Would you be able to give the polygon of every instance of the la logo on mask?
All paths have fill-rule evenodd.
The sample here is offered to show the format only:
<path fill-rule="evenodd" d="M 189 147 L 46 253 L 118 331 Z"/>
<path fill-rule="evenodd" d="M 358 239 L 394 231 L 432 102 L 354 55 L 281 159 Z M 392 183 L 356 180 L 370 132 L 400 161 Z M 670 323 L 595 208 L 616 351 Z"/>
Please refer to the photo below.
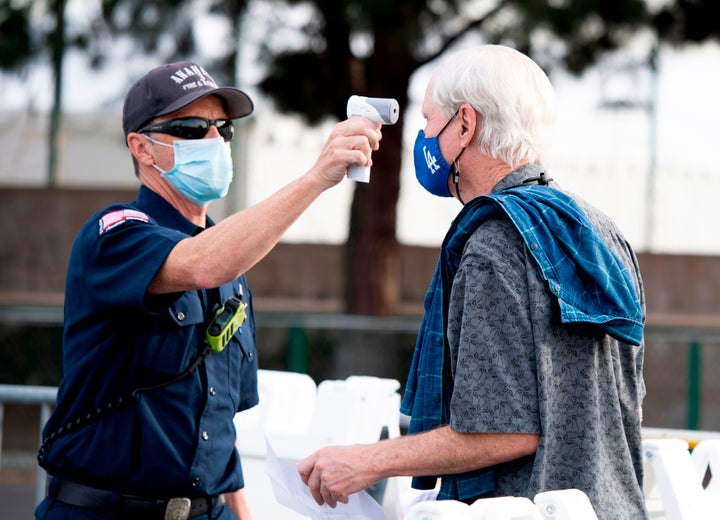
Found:
<path fill-rule="evenodd" d="M 451 197 L 448 186 L 448 179 L 451 169 L 450 165 L 446 162 L 440 150 L 438 136 L 427 138 L 423 130 L 419 130 L 414 147 L 413 155 L 416 177 L 421 185 L 432 194 L 444 197 Z"/>
<path fill-rule="evenodd" d="M 426 137 L 423 129 L 419 130 L 415 143 L 413 151 L 413 155 L 416 177 L 419 182 L 426 190 L 432 194 L 443 197 L 452 197 L 448 187 L 448 178 L 451 171 L 451 167 L 444 158 L 441 152 L 439 142 L 439 137 L 458 113 L 457 110 L 454 115 L 448 120 L 438 134 L 433 137 Z"/>
<path fill-rule="evenodd" d="M 435 156 L 427 149 L 427 146 L 423 146 L 423 151 L 426 163 L 429 170 L 431 174 L 435 174 L 434 173 L 441 168 L 440 167 Z"/>

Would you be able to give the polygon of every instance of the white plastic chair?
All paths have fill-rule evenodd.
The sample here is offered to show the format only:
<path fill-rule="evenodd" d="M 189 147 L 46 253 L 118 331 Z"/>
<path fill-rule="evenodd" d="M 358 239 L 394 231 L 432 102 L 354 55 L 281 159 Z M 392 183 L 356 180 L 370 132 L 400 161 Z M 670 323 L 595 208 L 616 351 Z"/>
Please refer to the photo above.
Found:
<path fill-rule="evenodd" d="M 470 505 L 470 509 L 473 520 L 542 520 L 540 513 L 535 505 L 530 499 L 523 497 L 506 496 L 493 498 L 479 499 L 474 502 Z"/>
<path fill-rule="evenodd" d="M 315 410 L 317 390 L 314 380 L 309 375 L 291 372 L 264 370 L 258 370 L 258 383 L 259 403 L 254 407 L 235 415 L 234 422 L 241 454 L 265 455 L 265 434 L 293 435 L 305 435 L 309 430 Z"/>
<path fill-rule="evenodd" d="M 325 445 L 344 445 L 377 442 L 381 437 L 394 438 L 400 436 L 400 396 L 398 392 L 400 384 L 397 380 L 380 378 L 371 376 L 351 376 L 344 380 L 323 380 L 318 386 L 315 411 L 310 428 L 312 441 L 318 448 Z M 407 481 L 402 477 L 394 477 L 377 484 L 368 491 L 381 502 L 387 518 L 400 518 L 402 511 L 402 494 L 407 487 Z"/>
<path fill-rule="evenodd" d="M 470 510 L 470 506 L 462 502 L 450 500 L 442 500 L 440 501 L 423 501 L 417 503 L 410 508 L 404 516 L 404 520 L 474 520 Z"/>
<path fill-rule="evenodd" d="M 400 396 L 397 392 L 401 384 L 393 379 L 385 379 L 369 376 L 351 376 L 344 380 L 324 380 L 318 386 L 315 412 L 310 427 L 313 434 L 323 439 L 323 445 L 331 444 L 340 445 L 373 442 L 379 440 L 384 426 L 389 438 L 400 436 L 399 423 Z"/>
<path fill-rule="evenodd" d="M 383 431 L 390 437 L 399 436 L 399 411 L 400 397 L 397 391 L 400 385 L 398 381 L 366 376 L 352 376 L 344 380 L 323 381 L 317 387 L 310 376 L 288 372 L 260 370 L 258 374 L 259 404 L 255 408 L 236 414 L 235 421 L 239 451 L 241 455 L 246 484 L 245 494 L 251 509 L 257 518 L 280 518 L 289 520 L 307 518 L 277 503 L 273 491 L 272 484 L 266 471 L 266 437 L 270 442 L 278 457 L 298 462 L 324 445 L 343 445 L 378 441 Z M 389 478 L 384 491 L 383 508 L 389 518 L 398 518 L 400 507 L 399 493 L 401 488 L 395 480 Z"/>
<path fill-rule="evenodd" d="M 244 493 L 249 506 L 256 518 L 281 518 L 285 520 L 307 520 L 306 516 L 297 513 L 277 503 L 269 476 L 266 471 L 266 436 L 271 439 L 274 447 L 280 456 L 284 456 L 295 447 L 294 439 L 302 438 L 308 434 L 315 408 L 317 388 L 312 378 L 308 375 L 281 371 L 258 370 L 258 380 L 259 404 L 251 409 L 236 414 L 234 420 L 245 483 Z"/>
<path fill-rule="evenodd" d="M 708 520 L 718 518 L 720 503 L 713 495 L 706 493 L 702 486 L 702 478 L 698 474 L 690 454 L 688 443 L 680 439 L 645 439 L 643 445 L 645 474 L 644 479 L 644 490 L 648 509 L 651 515 L 664 514 L 665 520 Z"/>
<path fill-rule="evenodd" d="M 437 495 L 439 491 L 439 483 L 434 489 L 420 490 L 412 488 L 412 477 L 397 477 L 391 480 L 398 484 L 396 491 L 399 504 L 399 514 L 395 515 L 399 518 L 405 518 L 408 512 L 417 504 L 421 502 L 436 500 Z"/>
<path fill-rule="evenodd" d="M 705 493 L 720 497 L 720 439 L 707 439 L 699 442 L 692 451 L 691 457 L 698 476 L 702 483 L 708 470 L 711 476 L 705 488 Z"/>
<path fill-rule="evenodd" d="M 541 515 L 543 520 L 599 520 L 589 499 L 583 491 L 578 489 L 564 489 L 548 491 L 537 494 L 534 498 L 534 502 Z"/>

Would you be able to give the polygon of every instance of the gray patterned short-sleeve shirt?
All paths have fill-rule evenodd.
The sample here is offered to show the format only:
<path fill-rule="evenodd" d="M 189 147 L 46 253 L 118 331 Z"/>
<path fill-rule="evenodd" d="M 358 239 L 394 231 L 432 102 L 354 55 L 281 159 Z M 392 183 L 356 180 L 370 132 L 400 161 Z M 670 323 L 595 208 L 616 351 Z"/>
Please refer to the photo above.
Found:
<path fill-rule="evenodd" d="M 526 496 L 531 499 L 539 492 L 556 489 L 577 488 L 587 493 L 600 519 L 646 519 L 642 488 L 642 460 L 639 410 L 645 393 L 642 372 L 644 346 L 626 345 L 588 324 L 561 325 L 558 306 L 514 225 L 503 217 L 483 223 L 467 242 L 451 291 L 447 331 L 454 385 L 451 401 L 450 426 L 460 432 L 534 433 L 542 436 L 536 455 L 495 466 L 496 489 L 492 496 Z M 642 285 L 635 255 L 610 219 L 581 200 L 577 200 L 603 237 L 633 275 L 644 308 Z M 532 166 L 518 170 L 500 182 L 495 191 L 519 184 L 526 178 L 538 175 Z"/>

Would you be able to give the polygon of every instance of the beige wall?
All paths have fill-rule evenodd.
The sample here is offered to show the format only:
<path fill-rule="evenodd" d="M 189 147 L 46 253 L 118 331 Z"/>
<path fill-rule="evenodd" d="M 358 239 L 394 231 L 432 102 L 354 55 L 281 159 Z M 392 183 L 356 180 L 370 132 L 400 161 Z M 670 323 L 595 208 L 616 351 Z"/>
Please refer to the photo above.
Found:
<path fill-rule="evenodd" d="M 0 188 L 0 303 L 45 301 L 51 303 L 61 303 L 68 256 L 76 232 L 92 213 L 113 202 L 134 200 L 136 190 L 13 188 Z M 249 276 L 259 310 L 275 310 L 340 311 L 343 291 L 342 246 L 333 245 L 281 243 L 259 264 L 250 271 Z M 640 254 L 639 258 L 645 283 L 650 319 L 669 319 L 710 320 L 720 316 L 720 256 Z M 403 307 L 398 311 L 402 314 L 420 314 L 423 297 L 435 265 L 437 248 L 407 246 L 402 249 L 402 281 Z"/>

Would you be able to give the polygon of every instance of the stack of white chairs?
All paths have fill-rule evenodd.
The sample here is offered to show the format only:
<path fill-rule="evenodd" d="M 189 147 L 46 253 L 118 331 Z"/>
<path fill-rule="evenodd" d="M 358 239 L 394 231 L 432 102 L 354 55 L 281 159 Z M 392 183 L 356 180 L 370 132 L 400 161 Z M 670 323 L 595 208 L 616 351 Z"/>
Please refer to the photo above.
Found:
<path fill-rule="evenodd" d="M 691 457 L 698 476 L 701 480 L 705 480 L 706 474 L 710 477 L 705 486 L 705 493 L 715 497 L 720 497 L 720 439 L 707 439 L 698 443 L 692 451 Z"/>
<path fill-rule="evenodd" d="M 597 516 L 586 494 L 580 490 L 574 489 L 566 489 L 543 492 L 536 495 L 533 501 L 524 497 L 502 497 L 482 499 L 476 501 L 469 505 L 456 501 L 451 500 L 420 502 L 412 506 L 405 516 L 404 520 L 597 520 Z"/>
<path fill-rule="evenodd" d="M 720 440 L 714 439 L 703 440 L 697 444 L 691 453 L 687 442 L 677 438 L 662 438 L 643 440 L 644 464 L 644 492 L 651 519 L 676 520 L 708 520 L 720 518 Z M 705 486 L 704 481 L 708 475 L 717 475 Z"/>
<path fill-rule="evenodd" d="M 400 435 L 400 410 L 399 381 L 366 376 L 352 376 L 344 380 L 328 380 L 316 385 L 308 375 L 280 371 L 258 370 L 259 405 L 235 416 L 238 450 L 241 456 L 245 482 L 245 496 L 256 518 L 280 518 L 290 520 L 308 518 L 277 503 L 266 467 L 266 438 L 279 458 L 298 462 L 323 446 L 376 442 L 382 437 L 396 437 Z M 384 512 L 388 518 L 400 518 L 399 483 L 394 479 L 388 479 L 382 492 Z"/>
<path fill-rule="evenodd" d="M 469 506 L 473 520 L 542 520 L 540 513 L 533 502 L 529 498 L 507 496 L 477 500 Z"/>
<path fill-rule="evenodd" d="M 260 405 L 236 415 L 237 446 L 241 456 L 245 481 L 245 496 L 255 517 L 261 519 L 301 520 L 306 517 L 278 503 L 266 468 L 266 439 L 279 458 L 298 462 L 323 446 L 374 442 L 384 437 L 393 438 L 400 435 L 399 381 L 365 376 L 352 376 L 344 380 L 328 380 L 316 385 L 310 376 L 289 372 L 260 370 L 258 374 Z M 505 497 L 479 500 L 469 506 L 460 502 L 423 500 L 434 493 L 411 490 L 409 477 L 395 477 L 383 482 L 384 488 L 374 495 L 380 501 L 387 520 L 597 520 L 587 497 L 579 490 L 561 490 L 537 494 L 534 501 L 518 497 Z"/>
<path fill-rule="evenodd" d="M 316 407 L 311 426 L 313 433 L 321 437 L 324 444 L 348 444 L 377 441 L 383 434 L 393 438 L 400 435 L 399 417 L 400 397 L 399 392 L 399 381 L 368 376 L 351 376 L 344 380 L 325 380 L 318 385 Z M 383 427 L 388 429 L 383 433 Z"/>
<path fill-rule="evenodd" d="M 431 500 L 416 503 L 410 508 L 404 516 L 404 520 L 473 520 L 468 504 L 452 500 L 447 500 L 437 501 Z"/>
<path fill-rule="evenodd" d="M 282 457 L 296 458 L 301 455 L 294 450 L 298 443 L 292 440 L 308 433 L 315 409 L 317 388 L 312 378 L 307 375 L 287 372 L 259 370 L 258 377 L 259 405 L 237 414 L 234 420 L 237 436 L 237 447 L 240 454 L 245 483 L 244 493 L 249 506 L 256 518 L 280 518 L 288 520 L 306 520 L 307 518 L 277 503 L 270 478 L 266 470 L 266 438 L 270 439 L 276 452 Z"/>

